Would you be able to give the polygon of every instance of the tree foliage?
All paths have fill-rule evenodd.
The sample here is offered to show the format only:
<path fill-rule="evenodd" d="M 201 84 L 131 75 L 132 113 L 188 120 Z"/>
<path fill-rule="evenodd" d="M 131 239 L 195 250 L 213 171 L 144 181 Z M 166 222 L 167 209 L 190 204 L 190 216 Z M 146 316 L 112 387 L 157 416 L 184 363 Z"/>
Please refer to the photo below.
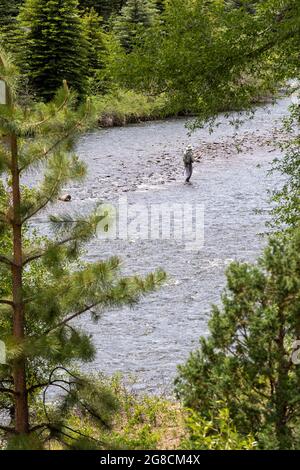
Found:
<path fill-rule="evenodd" d="M 106 66 L 108 51 L 108 46 L 107 46 L 109 39 L 107 33 L 105 33 L 102 27 L 102 19 L 93 8 L 90 10 L 86 10 L 86 11 L 82 18 L 84 32 L 87 45 L 87 61 L 89 86 L 88 91 L 92 94 L 97 94 L 106 90 L 108 84 L 106 83 L 104 70 Z"/>
<path fill-rule="evenodd" d="M 189 0 L 185 2 L 178 0 L 169 0 L 159 22 L 155 24 L 142 37 L 130 55 L 123 54 L 117 58 L 113 72 L 122 85 L 149 92 L 153 94 L 168 93 L 175 109 L 191 109 L 199 115 L 199 123 L 219 113 L 220 109 L 227 110 L 232 108 L 247 109 L 253 105 L 253 99 L 261 89 L 273 92 L 284 78 L 294 76 L 299 69 L 298 49 L 300 32 L 300 3 L 296 0 L 283 0 L 280 4 L 275 0 L 256 2 L 255 10 L 236 5 L 233 9 L 226 1 Z"/>
<path fill-rule="evenodd" d="M 85 95 L 88 71 L 87 64 L 87 45 L 79 12 L 77 0 L 31 0 L 26 0 L 20 16 L 20 22 L 23 33 L 23 45 L 21 57 L 21 64 L 22 72 L 28 76 L 30 82 L 38 97 L 48 101 L 55 95 L 57 89 L 61 87 L 62 80 L 66 80 L 71 88 L 75 90 L 81 99 Z"/>
<path fill-rule="evenodd" d="M 110 408 L 114 410 L 114 400 L 92 381 L 75 371 L 75 363 L 91 361 L 96 351 L 90 337 L 74 320 L 88 313 L 96 321 L 104 310 L 127 304 L 132 305 L 144 294 L 152 290 L 164 280 L 164 273 L 160 271 L 150 274 L 143 279 L 136 276 L 120 277 L 120 260 L 114 257 L 91 264 L 84 262 L 82 256 L 85 243 L 93 237 L 105 215 L 99 208 L 88 217 L 78 214 L 51 215 L 49 219 L 49 228 L 52 232 L 52 238 L 40 237 L 29 232 L 31 220 L 48 206 L 56 202 L 63 186 L 69 181 L 81 181 L 85 174 L 85 166 L 72 151 L 74 139 L 91 124 L 92 112 L 89 101 L 75 108 L 76 98 L 69 90 L 66 83 L 49 104 L 24 101 L 20 94 L 17 70 L 4 56 L 0 63 L 0 79 L 5 81 L 7 89 L 7 105 L 0 105 L 0 168 L 4 183 L 0 195 L 1 278 L 0 317 L 0 335 L 6 346 L 7 358 L 6 364 L 0 366 L 0 382 L 1 410 L 9 412 L 9 422 L 7 426 L 0 425 L 3 438 L 8 441 L 8 448 L 41 448 L 48 440 L 60 440 L 64 446 L 76 447 L 75 439 L 81 437 L 78 446 L 101 447 L 101 443 L 90 439 L 86 442 L 80 430 L 69 429 L 64 417 L 75 405 L 91 415 L 101 425 L 106 425 Z M 37 167 L 43 172 L 35 188 L 30 189 L 22 184 L 23 175 Z M 63 391 L 63 399 L 55 405 L 48 407 L 46 397 L 47 391 L 51 386 Z M 41 405 L 40 396 L 44 398 Z"/>
<path fill-rule="evenodd" d="M 18 28 L 17 15 L 18 17 L 19 10 L 23 0 L 1 0 L 0 3 L 0 47 L 7 47 L 5 49 L 16 50 L 16 46 L 18 42 L 18 33 L 17 35 Z"/>
<path fill-rule="evenodd" d="M 148 28 L 155 23 L 155 21 L 158 11 L 153 0 L 128 0 L 122 9 L 119 16 L 114 20 L 113 29 L 119 38 L 123 46 L 127 51 L 132 49 L 135 42 L 142 34 L 144 28 Z"/>
<path fill-rule="evenodd" d="M 189 437 L 184 439 L 183 444 L 183 449 L 208 450 L 254 450 L 256 447 L 256 440 L 250 435 L 239 434 L 230 417 L 229 410 L 226 408 L 222 408 L 220 402 L 220 408 L 217 415 L 211 413 L 209 418 L 203 416 L 193 410 L 188 410 L 188 415 L 185 421 L 189 432 Z"/>
<path fill-rule="evenodd" d="M 239 432 L 257 434 L 262 447 L 286 449 L 299 448 L 300 384 L 300 368 L 293 360 L 293 344 L 300 336 L 299 308 L 300 304 L 300 229 L 291 235 L 287 234 L 272 238 L 262 257 L 257 265 L 232 263 L 227 272 L 227 288 L 222 297 L 222 308 L 214 306 L 209 324 L 210 334 L 208 339 L 201 338 L 200 349 L 192 354 L 186 364 L 180 367 L 177 382 L 177 392 L 187 405 L 205 415 L 220 409 L 220 401 L 224 400 Z"/>
<path fill-rule="evenodd" d="M 125 4 L 127 0 L 79 0 L 79 4 L 82 9 L 89 9 L 93 8 L 104 20 L 108 20 L 111 15 L 119 13 L 122 8 Z"/>
<path fill-rule="evenodd" d="M 282 187 L 274 191 L 272 199 L 275 205 L 272 210 L 273 218 L 270 225 L 277 230 L 286 230 L 293 231 L 299 225 L 300 219 L 300 135 L 299 131 L 300 113 L 299 105 L 292 105 L 290 115 L 285 122 L 285 129 L 288 133 L 289 137 L 287 141 L 281 144 L 281 148 L 284 155 L 283 158 L 277 159 L 273 162 L 273 167 L 272 171 L 280 172 L 284 177 L 284 183 Z M 294 93 L 300 95 L 299 88 Z"/>

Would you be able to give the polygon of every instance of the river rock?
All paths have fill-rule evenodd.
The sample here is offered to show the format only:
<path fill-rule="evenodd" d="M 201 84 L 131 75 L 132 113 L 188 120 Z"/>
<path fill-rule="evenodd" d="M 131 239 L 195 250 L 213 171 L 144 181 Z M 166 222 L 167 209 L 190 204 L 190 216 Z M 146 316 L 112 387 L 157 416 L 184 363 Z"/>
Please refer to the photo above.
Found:
<path fill-rule="evenodd" d="M 63 195 L 59 197 L 59 201 L 66 202 L 70 202 L 72 198 L 70 194 L 65 194 L 67 195 Z"/>

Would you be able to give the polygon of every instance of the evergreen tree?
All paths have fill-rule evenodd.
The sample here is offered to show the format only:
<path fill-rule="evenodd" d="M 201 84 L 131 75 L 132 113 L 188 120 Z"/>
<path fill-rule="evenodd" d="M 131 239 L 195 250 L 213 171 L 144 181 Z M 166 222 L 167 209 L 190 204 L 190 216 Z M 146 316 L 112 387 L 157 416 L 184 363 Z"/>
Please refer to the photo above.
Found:
<path fill-rule="evenodd" d="M 69 86 L 76 91 L 80 98 L 84 96 L 86 91 L 86 82 L 88 73 L 87 64 L 87 47 L 80 17 L 77 9 L 78 5 L 77 0 L 26 0 L 25 4 L 21 11 L 20 19 L 22 28 L 24 32 L 24 42 L 23 55 L 21 61 L 22 69 L 28 77 L 30 83 L 39 97 L 47 101 L 53 98 L 63 79 L 67 81 Z"/>
<path fill-rule="evenodd" d="M 102 28 L 102 20 L 93 8 L 86 11 L 82 19 L 85 36 L 87 44 L 87 52 L 89 76 L 89 90 L 91 94 L 95 94 L 99 92 L 103 92 L 105 89 L 104 79 L 102 77 L 102 72 L 106 64 L 106 60 L 108 52 L 106 48 L 107 35 Z"/>
<path fill-rule="evenodd" d="M 159 10 L 160 11 L 162 12 L 164 10 L 165 6 L 165 0 L 156 0 L 156 4 Z"/>
<path fill-rule="evenodd" d="M 164 280 L 163 272 L 152 273 L 143 279 L 135 276 L 123 278 L 119 276 L 120 260 L 114 257 L 91 264 L 82 261 L 81 256 L 84 245 L 95 233 L 100 224 L 107 226 L 106 214 L 98 210 L 89 217 L 64 215 L 50 217 L 49 224 L 53 231 L 52 238 L 39 237 L 29 233 L 30 221 L 50 204 L 56 201 L 63 186 L 70 180 L 81 180 L 85 174 L 85 167 L 71 151 L 74 140 L 90 123 L 91 113 L 89 102 L 75 108 L 76 100 L 65 84 L 50 104 L 27 102 L 25 106 L 20 92 L 16 69 L 3 57 L 0 61 L 0 79 L 6 83 L 6 104 L 0 104 L 0 166 L 2 181 L 6 182 L 0 189 L 0 237 L 1 241 L 0 262 L 1 285 L 0 290 L 0 336 L 6 347 L 6 363 L 0 365 L 0 400 L 1 412 L 9 411 L 11 422 L 6 425 L 0 423 L 1 440 L 8 441 L 8 448 L 42 448 L 45 442 L 54 439 L 69 447 L 76 448 L 76 438 L 81 437 L 77 445 L 102 446 L 98 441 L 85 443 L 82 431 L 71 428 L 65 421 L 65 415 L 75 404 L 100 424 L 107 423 L 108 409 L 117 406 L 108 392 L 74 371 L 74 361 L 91 361 L 95 353 L 91 338 L 72 321 L 89 312 L 95 321 L 104 309 L 136 302 L 140 295 L 152 290 Z M 29 189 L 22 184 L 23 175 L 29 170 L 38 167 L 44 169 L 44 176 L 34 189 Z M 65 392 L 61 402 L 49 407 L 45 401 L 41 406 L 40 401 L 51 385 Z"/>
<path fill-rule="evenodd" d="M 94 8 L 97 13 L 106 21 L 113 14 L 119 13 L 122 8 L 125 4 L 127 0 L 79 0 L 80 7 L 84 9 L 89 9 Z"/>
<path fill-rule="evenodd" d="M 18 25 L 17 18 L 21 4 L 23 0 L 0 0 L 0 46 L 13 51 L 16 49 Z"/>
<path fill-rule="evenodd" d="M 192 353 L 186 364 L 179 368 L 179 376 L 176 381 L 177 392 L 187 406 L 199 412 L 201 416 L 217 415 L 223 407 L 227 407 L 234 424 L 242 435 L 251 432 L 258 439 L 260 447 L 274 449 L 299 449 L 300 443 L 299 423 L 300 411 L 300 389 L 299 346 L 295 341 L 300 339 L 300 232 L 299 227 L 291 236 L 287 234 L 272 238 L 262 258 L 257 265 L 234 263 L 229 267 L 227 274 L 227 288 L 222 297 L 223 309 L 214 306 L 209 324 L 210 334 L 208 339 L 202 338 L 200 349 Z"/>
<path fill-rule="evenodd" d="M 122 44 L 127 50 L 131 49 L 134 42 L 144 28 L 151 26 L 155 21 L 158 12 L 155 3 L 151 0 L 128 0 L 126 4 L 122 9 L 120 15 L 115 19 L 113 27 Z"/>
<path fill-rule="evenodd" d="M 289 141 L 282 144 L 282 149 L 285 153 L 283 158 L 277 159 L 273 162 L 273 170 L 284 175 L 284 183 L 282 187 L 274 192 L 273 197 L 274 206 L 272 210 L 273 218 L 270 224 L 277 230 L 292 230 L 300 224 L 300 134 L 299 130 L 300 116 L 300 106 L 296 104 L 290 107 L 290 118 L 285 120 L 285 129 L 290 135 Z M 300 95 L 300 86 L 296 94 Z"/>

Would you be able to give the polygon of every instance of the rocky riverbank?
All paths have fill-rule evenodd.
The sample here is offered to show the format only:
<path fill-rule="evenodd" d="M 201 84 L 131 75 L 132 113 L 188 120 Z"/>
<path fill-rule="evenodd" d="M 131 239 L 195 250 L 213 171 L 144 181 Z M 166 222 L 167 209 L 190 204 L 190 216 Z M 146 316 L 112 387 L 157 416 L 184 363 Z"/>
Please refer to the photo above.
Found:
<path fill-rule="evenodd" d="M 156 154 L 143 155 L 143 149 L 141 149 L 141 161 L 136 161 L 131 163 L 131 168 L 128 170 L 128 160 L 119 159 L 117 165 L 114 161 L 114 172 L 109 171 L 111 163 L 115 155 L 109 154 L 103 156 L 107 161 L 107 169 L 102 176 L 99 176 L 98 180 L 101 185 L 101 191 L 103 195 L 108 196 L 113 193 L 114 195 L 136 191 L 138 190 L 149 191 L 160 186 L 173 184 L 177 182 L 183 182 L 183 175 L 184 171 L 182 159 L 182 155 L 184 148 L 183 142 L 181 152 L 174 152 L 165 148 Z M 285 137 L 280 129 L 271 129 L 273 130 L 261 131 L 257 130 L 240 132 L 230 136 L 222 136 L 221 139 L 209 141 L 205 139 L 200 139 L 194 144 L 195 156 L 195 171 L 205 160 L 220 159 L 233 159 L 240 154 L 246 154 L 250 155 L 263 149 L 267 153 L 272 153 L 278 150 L 278 145 Z M 129 173 L 127 178 L 122 177 L 125 172 Z"/>
<path fill-rule="evenodd" d="M 80 139 L 77 150 L 80 158 L 87 163 L 88 175 L 84 184 L 75 182 L 63 190 L 72 197 L 67 210 L 88 213 L 101 201 L 118 204 L 120 195 L 126 196 L 129 204 L 145 215 L 153 205 L 162 205 L 172 210 L 180 205 L 202 204 L 204 212 L 204 244 L 197 250 L 186 250 L 185 240 L 174 240 L 171 235 L 164 238 L 135 238 L 106 240 L 94 239 L 87 248 L 86 260 L 93 261 L 116 255 L 124 261 L 122 270 L 125 275 L 134 273 L 143 274 L 162 266 L 169 275 L 169 284 L 143 300 L 132 309 L 125 307 L 105 313 L 97 325 L 87 318 L 83 319 L 83 326 L 93 337 L 97 352 L 96 360 L 89 367 L 89 371 L 120 372 L 127 376 L 136 375 L 135 389 L 153 393 L 170 392 L 177 367 L 198 344 L 199 336 L 207 334 L 207 324 L 212 303 L 218 303 L 225 284 L 224 270 L 231 260 L 255 261 L 261 252 L 265 240 L 257 235 L 265 232 L 269 211 L 269 192 L 281 186 L 280 174 L 269 174 L 273 159 L 282 157 L 277 144 L 285 136 L 280 133 L 281 119 L 286 115 L 289 102 L 284 100 L 274 106 L 258 109 L 253 119 L 246 121 L 237 131 L 222 115 L 213 135 L 206 129 L 200 129 L 189 135 L 186 119 L 173 119 L 99 130 L 88 133 Z M 191 185 L 184 185 L 182 154 L 188 143 L 194 146 L 197 156 Z M 47 235 L 47 213 L 35 222 Z M 57 209 L 65 212 L 65 202 L 60 202 Z M 36 185 L 37 176 L 33 175 L 31 185 Z"/>

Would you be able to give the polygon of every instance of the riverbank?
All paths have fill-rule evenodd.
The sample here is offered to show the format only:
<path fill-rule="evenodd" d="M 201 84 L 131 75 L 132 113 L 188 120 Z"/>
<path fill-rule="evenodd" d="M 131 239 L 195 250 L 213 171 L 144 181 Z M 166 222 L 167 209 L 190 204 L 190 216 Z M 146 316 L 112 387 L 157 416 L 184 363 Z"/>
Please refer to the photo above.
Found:
<path fill-rule="evenodd" d="M 73 445 L 73 438 L 72 429 L 80 429 L 86 440 L 83 444 L 83 450 L 94 448 L 95 442 L 99 443 L 101 449 L 151 450 L 218 450 L 223 447 L 229 450 L 253 450 L 256 445 L 254 437 L 239 435 L 230 418 L 228 410 L 224 409 L 214 416 L 205 417 L 185 408 L 179 401 L 171 400 L 161 396 L 152 396 L 145 394 L 137 394 L 129 387 L 124 385 L 119 375 L 110 378 L 94 375 L 92 378 L 102 392 L 106 399 L 107 409 L 102 408 L 102 421 L 97 419 L 97 415 L 92 415 L 76 407 L 71 410 L 66 422 L 68 433 L 65 442 L 67 447 Z M 61 450 L 63 446 L 54 439 L 49 442 L 51 450 Z"/>
<path fill-rule="evenodd" d="M 99 126 L 105 128 L 123 126 L 130 124 L 167 118 L 169 115 L 167 108 L 167 99 L 162 95 L 158 97 L 149 97 L 149 96 L 131 91 L 118 90 L 102 96 L 97 96 L 93 98 L 94 105 L 98 118 L 98 122 Z"/>
<path fill-rule="evenodd" d="M 98 117 L 97 121 L 100 127 L 105 128 L 125 126 L 126 125 L 169 118 L 184 117 L 193 117 L 197 114 L 194 110 L 175 109 L 171 106 L 167 95 L 162 94 L 158 96 L 151 96 L 130 90 L 125 90 L 119 89 L 106 94 L 93 97 L 93 103 Z M 255 105 L 261 105 L 270 103 L 273 99 L 270 95 L 262 94 L 252 103 Z M 231 109 L 220 109 L 220 112 L 231 112 L 238 111 L 233 105 Z"/>

